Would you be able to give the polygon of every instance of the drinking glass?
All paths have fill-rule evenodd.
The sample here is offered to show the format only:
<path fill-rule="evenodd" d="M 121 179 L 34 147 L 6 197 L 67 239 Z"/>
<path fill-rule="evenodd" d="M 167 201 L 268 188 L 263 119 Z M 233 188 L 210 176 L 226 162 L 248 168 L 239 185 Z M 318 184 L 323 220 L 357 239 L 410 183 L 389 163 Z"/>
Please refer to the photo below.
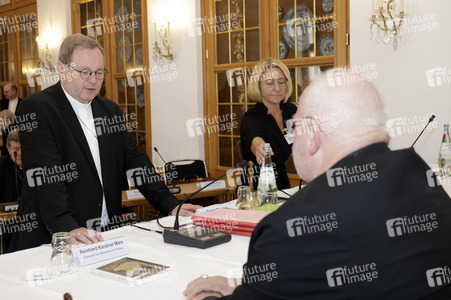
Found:
<path fill-rule="evenodd" d="M 71 238 L 69 232 L 59 232 L 53 234 L 52 239 L 52 251 L 51 260 L 52 266 L 56 273 L 65 273 L 70 272 L 71 265 L 73 260 L 71 249 Z"/>
<path fill-rule="evenodd" d="M 239 186 L 237 192 L 237 197 L 236 206 L 239 208 L 241 204 L 246 197 L 246 195 L 249 195 L 250 193 L 250 187 L 248 186 Z"/>

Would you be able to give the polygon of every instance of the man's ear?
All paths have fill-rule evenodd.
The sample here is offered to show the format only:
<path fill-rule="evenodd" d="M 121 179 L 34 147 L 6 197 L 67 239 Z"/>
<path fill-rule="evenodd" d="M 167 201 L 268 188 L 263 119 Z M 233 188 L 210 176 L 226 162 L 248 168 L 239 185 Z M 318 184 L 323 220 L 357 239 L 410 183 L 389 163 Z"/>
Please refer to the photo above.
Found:
<path fill-rule="evenodd" d="M 313 155 L 317 153 L 320 147 L 321 143 L 320 134 L 321 134 L 320 129 L 318 124 L 314 120 L 311 122 L 309 122 L 308 139 L 308 150 L 310 155 Z"/>
<path fill-rule="evenodd" d="M 66 69 L 67 68 L 66 64 L 64 64 L 60 61 L 58 61 L 57 66 L 57 71 L 59 74 L 63 73 Z"/>

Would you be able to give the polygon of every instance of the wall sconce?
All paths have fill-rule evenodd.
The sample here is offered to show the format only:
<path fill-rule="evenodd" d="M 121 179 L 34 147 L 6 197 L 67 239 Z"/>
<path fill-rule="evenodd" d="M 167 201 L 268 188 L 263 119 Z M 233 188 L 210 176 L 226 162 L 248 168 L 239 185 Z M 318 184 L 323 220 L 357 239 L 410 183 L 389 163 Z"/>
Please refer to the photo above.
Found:
<path fill-rule="evenodd" d="M 169 40 L 170 22 L 165 18 L 158 18 L 160 19 L 155 18 L 154 20 L 155 40 L 153 50 L 153 57 L 156 62 L 160 61 L 164 59 L 169 60 L 173 59 L 172 47 Z"/>
<path fill-rule="evenodd" d="M 377 27 L 377 33 L 375 39 L 376 43 L 380 43 L 381 41 L 385 44 L 389 44 L 393 40 L 393 47 L 396 51 L 398 43 L 401 39 L 400 30 L 405 16 L 404 9 L 404 0 L 372 0 L 372 16 L 370 20 L 372 22 L 370 26 L 370 34 L 369 39 L 372 40 L 374 35 L 373 32 L 374 27 Z M 396 10 L 397 6 L 399 2 L 399 14 L 395 15 Z M 396 24 L 396 19 L 399 19 L 398 24 Z"/>
<path fill-rule="evenodd" d="M 38 60 L 38 66 L 41 68 L 48 70 L 55 73 L 55 69 L 50 60 L 51 60 L 52 57 L 49 51 L 48 43 L 42 39 L 38 36 L 37 35 L 36 40 L 38 46 L 41 51 L 41 56 Z"/>

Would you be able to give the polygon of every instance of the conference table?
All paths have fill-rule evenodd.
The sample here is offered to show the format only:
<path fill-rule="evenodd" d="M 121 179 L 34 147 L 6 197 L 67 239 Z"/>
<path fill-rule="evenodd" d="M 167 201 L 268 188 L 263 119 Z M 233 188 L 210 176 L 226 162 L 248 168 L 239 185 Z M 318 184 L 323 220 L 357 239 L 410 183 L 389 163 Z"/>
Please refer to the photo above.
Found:
<path fill-rule="evenodd" d="M 48 244 L 38 247 L 4 255 L 0 255 L 0 294 L 2 299 L 63 299 L 63 294 L 67 292 L 75 299 L 185 299 L 183 291 L 189 282 L 203 274 L 233 277 L 240 277 L 241 269 L 246 260 L 249 237 L 233 235 L 230 242 L 205 249 L 194 248 L 164 243 L 161 234 L 147 231 L 129 226 L 102 233 L 104 240 L 124 236 L 129 246 L 130 254 L 83 267 L 78 267 L 76 273 L 44 281 L 26 281 L 26 275 L 40 268 L 45 271 L 50 269 L 51 246 Z M 159 278 L 140 286 L 132 286 L 120 281 L 95 274 L 93 269 L 123 257 L 130 257 L 169 266 L 170 268 L 164 271 Z M 138 225 L 146 228 L 161 229 L 155 221 L 138 223 Z M 163 226 L 173 226 L 174 217 L 166 217 L 159 220 Z M 190 222 L 190 218 L 182 217 L 181 224 Z"/>

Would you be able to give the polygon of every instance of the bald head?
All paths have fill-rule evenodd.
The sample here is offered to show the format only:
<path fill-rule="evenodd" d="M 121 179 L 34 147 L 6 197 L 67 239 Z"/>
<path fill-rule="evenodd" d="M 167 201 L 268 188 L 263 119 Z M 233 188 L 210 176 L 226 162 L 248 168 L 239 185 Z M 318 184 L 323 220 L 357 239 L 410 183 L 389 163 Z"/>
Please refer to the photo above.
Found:
<path fill-rule="evenodd" d="M 355 151 L 372 144 L 380 142 L 388 143 L 389 138 L 385 129 L 386 115 L 376 90 L 372 84 L 356 74 L 350 74 L 340 69 L 335 69 L 320 77 L 308 86 L 301 97 L 295 119 L 299 119 L 296 123 L 296 131 L 295 142 L 293 146 L 293 153 L 298 174 L 304 179 L 310 181 L 324 172 L 342 158 Z"/>
<path fill-rule="evenodd" d="M 17 86 L 13 84 L 15 83 L 9 82 L 5 84 L 3 88 L 3 93 L 6 99 L 11 100 L 13 100 L 17 98 Z"/>

